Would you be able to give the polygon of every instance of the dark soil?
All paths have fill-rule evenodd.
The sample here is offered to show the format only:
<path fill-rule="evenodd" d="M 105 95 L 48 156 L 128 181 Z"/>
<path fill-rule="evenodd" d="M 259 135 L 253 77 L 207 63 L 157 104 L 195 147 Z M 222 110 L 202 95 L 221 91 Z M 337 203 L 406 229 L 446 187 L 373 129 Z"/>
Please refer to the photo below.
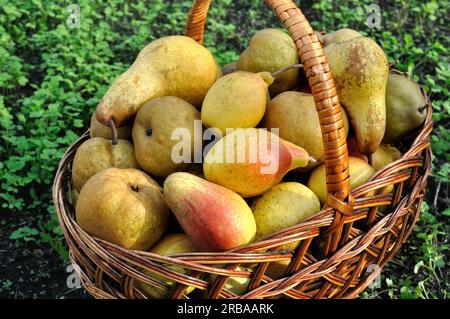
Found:
<path fill-rule="evenodd" d="M 74 289 L 68 288 L 66 282 L 70 273 L 66 272 L 68 264 L 62 260 L 60 256 L 49 246 L 44 244 L 39 244 L 33 241 L 27 242 L 22 241 L 16 242 L 9 238 L 12 232 L 21 226 L 38 227 L 38 215 L 30 213 L 16 214 L 3 210 L 0 214 L 0 298 L 84 298 L 91 298 L 83 288 L 79 289 Z"/>

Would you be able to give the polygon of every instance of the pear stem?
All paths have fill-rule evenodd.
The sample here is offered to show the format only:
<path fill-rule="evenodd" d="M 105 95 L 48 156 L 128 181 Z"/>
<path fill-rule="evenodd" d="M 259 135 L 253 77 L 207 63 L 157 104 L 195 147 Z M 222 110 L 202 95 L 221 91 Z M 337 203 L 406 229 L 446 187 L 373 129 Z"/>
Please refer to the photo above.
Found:
<path fill-rule="evenodd" d="M 113 145 L 117 145 L 118 143 L 118 135 L 116 126 L 113 119 L 112 118 L 108 121 L 108 125 L 111 129 L 112 133 L 112 143 Z"/>
<path fill-rule="evenodd" d="M 303 68 L 303 64 L 293 64 L 279 70 L 272 73 L 272 77 L 276 78 L 276 77 L 285 72 L 291 69 L 298 68 Z"/>

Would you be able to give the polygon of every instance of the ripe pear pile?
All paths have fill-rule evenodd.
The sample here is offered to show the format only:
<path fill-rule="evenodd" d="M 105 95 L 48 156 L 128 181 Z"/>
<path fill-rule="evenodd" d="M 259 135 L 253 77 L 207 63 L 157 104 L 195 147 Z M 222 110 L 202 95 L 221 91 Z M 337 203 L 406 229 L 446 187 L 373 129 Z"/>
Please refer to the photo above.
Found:
<path fill-rule="evenodd" d="M 277 29 L 263 29 L 253 36 L 248 47 L 237 60 L 221 67 L 207 48 L 186 36 L 169 36 L 156 40 L 143 48 L 130 68 L 115 80 L 100 101 L 91 119 L 90 138 L 78 148 L 72 166 L 72 202 L 76 207 L 76 219 L 81 228 L 91 235 L 128 249 L 142 250 L 161 255 L 199 251 L 225 251 L 259 240 L 264 240 L 277 232 L 300 223 L 320 211 L 327 199 L 324 149 L 321 128 L 313 97 L 305 87 L 305 75 L 294 43 L 286 33 Z M 349 154 L 350 188 L 354 189 L 364 184 L 378 171 L 400 158 L 404 141 L 424 122 L 427 104 L 419 86 L 403 75 L 390 72 L 386 54 L 376 42 L 351 29 L 342 29 L 331 33 L 318 35 L 331 69 L 341 104 Z M 159 289 L 140 282 L 141 289 L 151 298 L 164 298 L 173 284 L 156 273 L 147 272 L 148 278 L 162 282 Z M 244 292 L 247 280 L 237 280 L 231 287 Z M 272 270 L 280 277 L 287 265 L 279 262 Z M 298 242 L 283 245 L 282 249 L 296 249 Z M 187 270 L 171 265 L 172 270 L 185 274 Z M 118 140 L 113 143 L 113 130 Z"/>

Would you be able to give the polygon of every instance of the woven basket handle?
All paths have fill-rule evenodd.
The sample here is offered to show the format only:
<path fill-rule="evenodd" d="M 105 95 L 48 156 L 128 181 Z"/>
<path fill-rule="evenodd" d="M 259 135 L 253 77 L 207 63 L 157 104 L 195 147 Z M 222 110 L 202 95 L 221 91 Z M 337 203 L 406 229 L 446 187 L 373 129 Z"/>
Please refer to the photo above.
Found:
<path fill-rule="evenodd" d="M 314 99 L 320 122 L 323 139 L 327 180 L 327 190 L 328 194 L 327 203 L 338 211 L 332 227 L 336 227 L 340 223 L 341 215 L 349 215 L 352 211 L 352 206 L 348 203 L 349 187 L 349 165 L 343 117 L 334 81 L 320 42 L 312 28 L 300 9 L 290 0 L 264 0 L 274 10 L 290 34 L 296 46 L 299 57 L 304 66 L 305 71 Z M 194 0 L 192 8 L 187 18 L 186 35 L 202 44 L 206 18 L 211 0 Z M 336 248 L 338 238 L 333 239 L 331 245 L 331 251 Z"/>

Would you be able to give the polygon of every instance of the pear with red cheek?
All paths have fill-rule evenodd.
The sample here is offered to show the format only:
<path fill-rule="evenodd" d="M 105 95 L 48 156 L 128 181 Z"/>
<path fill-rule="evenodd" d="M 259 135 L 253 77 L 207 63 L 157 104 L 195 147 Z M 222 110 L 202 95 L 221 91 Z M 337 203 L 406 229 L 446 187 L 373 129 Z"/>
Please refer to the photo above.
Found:
<path fill-rule="evenodd" d="M 280 138 L 276 135 L 266 130 L 262 129 L 249 128 L 247 129 L 238 129 L 228 134 L 216 143 L 209 151 L 206 156 L 203 164 L 204 174 L 208 181 L 227 187 L 243 197 L 250 197 L 262 194 L 280 182 L 285 175 L 291 170 L 302 167 L 306 167 L 310 160 L 308 152 L 304 149 Z"/>
<path fill-rule="evenodd" d="M 164 183 L 163 195 L 166 202 L 173 212 L 184 231 L 200 251 L 225 251 L 250 242 L 255 238 L 256 230 L 256 225 L 253 213 L 243 198 L 227 188 L 214 184 L 194 175 L 183 172 L 177 172 L 168 176 Z"/>

